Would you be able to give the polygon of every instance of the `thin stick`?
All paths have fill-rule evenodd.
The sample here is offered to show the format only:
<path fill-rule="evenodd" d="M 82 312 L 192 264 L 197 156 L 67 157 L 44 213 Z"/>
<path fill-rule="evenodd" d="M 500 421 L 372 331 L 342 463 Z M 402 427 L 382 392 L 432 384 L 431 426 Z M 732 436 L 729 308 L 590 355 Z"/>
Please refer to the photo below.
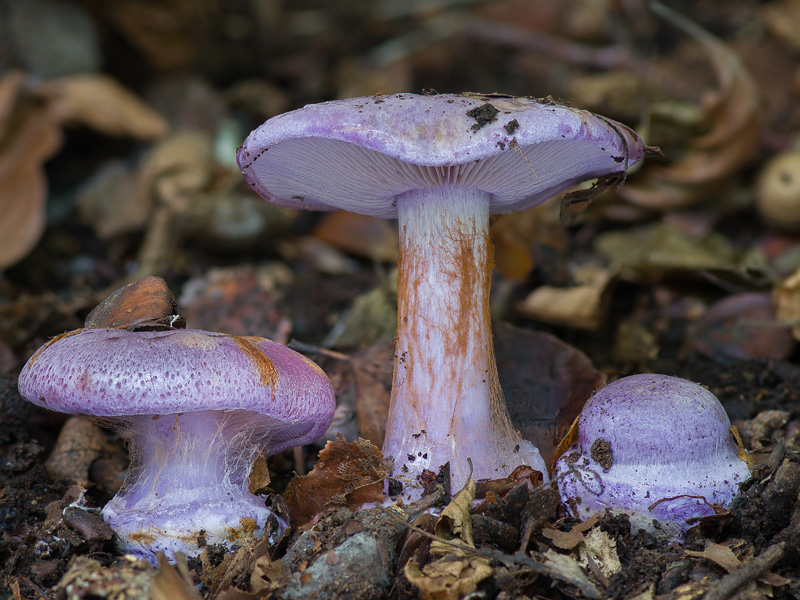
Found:
<path fill-rule="evenodd" d="M 773 565 L 784 556 L 785 542 L 780 542 L 769 547 L 758 556 L 745 565 L 720 579 L 719 583 L 707 592 L 702 600 L 728 600 L 735 592 L 748 583 L 756 580 L 770 570 Z"/>

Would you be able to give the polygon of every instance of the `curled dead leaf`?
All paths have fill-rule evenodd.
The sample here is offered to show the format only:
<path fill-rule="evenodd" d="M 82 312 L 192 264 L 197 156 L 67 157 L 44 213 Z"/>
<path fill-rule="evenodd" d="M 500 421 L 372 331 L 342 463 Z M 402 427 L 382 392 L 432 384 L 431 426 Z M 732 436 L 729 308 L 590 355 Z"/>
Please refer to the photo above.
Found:
<path fill-rule="evenodd" d="M 730 47 L 692 21 L 659 3 L 652 3 L 652 8 L 660 16 L 702 44 L 717 74 L 718 89 L 707 94 L 702 106 L 696 135 L 687 143 L 683 155 L 666 164 L 648 164 L 619 191 L 620 196 L 633 204 L 659 210 L 667 210 L 691 204 L 706 198 L 751 160 L 757 146 L 762 126 L 760 119 L 760 94 L 758 86 L 743 63 Z"/>
<path fill-rule="evenodd" d="M 42 102 L 27 88 L 24 74 L 11 72 L 0 80 L 0 214 L 4 215 L 0 221 L 0 268 L 8 267 L 27 255 L 40 238 L 45 226 L 45 203 L 47 195 L 47 184 L 43 164 L 61 147 L 62 137 L 58 122 L 46 104 Z"/>
<path fill-rule="evenodd" d="M 434 529 L 436 536 L 447 541 L 458 541 L 469 546 L 474 546 L 471 516 L 472 506 L 476 492 L 476 482 L 470 477 L 462 490 L 457 493 L 443 510 L 441 515 L 435 524 Z M 449 544 L 445 544 L 438 540 L 433 540 L 430 547 L 430 554 L 435 555 L 442 555 L 452 553 L 459 555 L 464 553 Z"/>
<path fill-rule="evenodd" d="M 163 278 L 149 276 L 117 289 L 90 312 L 85 321 L 85 328 L 106 328 L 185 327 L 185 320 L 178 315 L 177 301 Z"/>
<path fill-rule="evenodd" d="M 292 526 L 302 526 L 328 508 L 346 506 L 354 510 L 366 503 L 375 502 L 382 502 L 384 498 L 383 489 L 387 469 L 379 449 L 363 438 L 351 443 L 338 436 L 337 441 L 329 441 L 319 453 L 317 463 L 309 474 L 297 477 L 290 482 L 284 495 L 288 504 Z"/>
<path fill-rule="evenodd" d="M 111 77 L 94 73 L 70 75 L 48 81 L 41 86 L 40 93 L 48 98 L 59 121 L 65 124 L 80 124 L 90 127 L 103 134 L 115 136 L 126 136 L 146 140 L 156 139 L 166 134 L 168 126 L 164 118 Z"/>
<path fill-rule="evenodd" d="M 575 285 L 568 287 L 558 287 L 547 285 L 540 286 L 534 290 L 516 307 L 524 317 L 549 323 L 593 331 L 598 329 L 605 324 L 610 302 L 610 294 L 616 274 L 615 270 L 592 266 L 586 266 L 577 270 L 574 275 Z"/>
<path fill-rule="evenodd" d="M 341 250 L 357 256 L 380 262 L 396 262 L 398 255 L 398 236 L 397 229 L 388 220 L 344 211 L 335 211 L 325 215 L 313 231 L 313 236 Z"/>

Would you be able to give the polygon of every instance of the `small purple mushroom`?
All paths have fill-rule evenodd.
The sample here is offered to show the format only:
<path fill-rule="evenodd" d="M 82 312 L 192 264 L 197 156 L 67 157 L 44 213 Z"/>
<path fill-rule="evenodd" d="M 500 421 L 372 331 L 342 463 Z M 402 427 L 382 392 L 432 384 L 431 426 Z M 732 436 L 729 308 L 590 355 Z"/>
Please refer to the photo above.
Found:
<path fill-rule="evenodd" d="M 536 205 L 584 179 L 623 172 L 643 158 L 643 142 L 629 128 L 591 113 L 547 100 L 501 96 L 399 94 L 348 99 L 312 105 L 272 118 L 250 134 L 239 151 L 238 162 L 249 185 L 269 201 L 282 206 L 318 210 L 339 209 L 399 221 L 398 326 L 393 388 L 383 452 L 394 459 L 395 475 L 403 481 L 407 500 L 420 494 L 419 474 L 450 462 L 451 487 L 457 489 L 466 483 L 472 461 L 474 479 L 501 478 L 523 463 L 539 470 L 547 477 L 547 469 L 536 448 L 520 436 L 510 420 L 498 380 L 491 336 L 489 302 L 492 261 L 489 213 L 518 211 Z"/>
<path fill-rule="evenodd" d="M 322 435 L 332 420 L 335 402 L 330 382 L 318 366 L 298 353 L 263 338 L 234 336 L 195 330 L 132 331 L 127 329 L 90 328 L 68 332 L 47 343 L 30 358 L 19 376 L 19 390 L 26 399 L 42 407 L 59 412 L 87 415 L 116 427 L 129 444 L 133 465 L 120 492 L 103 508 L 102 515 L 119 537 L 123 550 L 153 561 L 159 550 L 171 559 L 177 551 L 193 557 L 207 544 L 220 544 L 230 547 L 245 536 L 264 534 L 269 519 L 274 519 L 270 533 L 278 537 L 287 524 L 273 515 L 264 502 L 248 491 L 250 469 L 259 451 L 268 456 L 290 447 L 310 443 Z"/>
<path fill-rule="evenodd" d="M 653 530 L 653 520 L 657 520 L 668 535 L 680 538 L 689 526 L 687 519 L 715 514 L 712 505 L 727 506 L 739 490 L 737 485 L 749 477 L 748 464 L 738 457 L 738 446 L 732 434 L 730 421 L 718 399 L 704 387 L 680 378 L 654 374 L 639 374 L 620 379 L 603 388 L 588 401 L 577 421 L 577 442 L 563 453 L 556 463 L 556 473 L 562 500 L 581 518 L 606 508 L 629 515 L 633 529 Z"/>

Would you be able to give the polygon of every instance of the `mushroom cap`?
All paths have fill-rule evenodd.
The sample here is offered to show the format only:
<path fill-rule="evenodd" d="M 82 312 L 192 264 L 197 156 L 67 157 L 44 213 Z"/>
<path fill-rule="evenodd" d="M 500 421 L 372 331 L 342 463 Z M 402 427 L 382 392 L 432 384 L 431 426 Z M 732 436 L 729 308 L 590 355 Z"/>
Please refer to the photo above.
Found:
<path fill-rule="evenodd" d="M 73 331 L 53 339 L 37 351 L 24 366 L 19 378 L 19 392 L 30 402 L 54 411 L 112 419 L 135 415 L 160 415 L 212 410 L 231 411 L 251 411 L 263 430 L 269 431 L 271 452 L 277 452 L 288 447 L 309 443 L 323 434 L 332 420 L 335 407 L 334 395 L 328 378 L 316 364 L 294 351 L 263 338 L 235 336 L 198 330 L 132 331 L 121 329 L 92 328 Z"/>
<path fill-rule="evenodd" d="M 468 94 L 446 94 L 432 95 L 400 94 L 388 96 L 360 97 L 315 104 L 271 118 L 248 136 L 236 157 L 246 180 L 259 195 L 280 206 L 318 210 L 340 209 L 383 218 L 396 218 L 395 197 L 411 190 L 438 186 L 457 186 L 480 189 L 491 195 L 491 212 L 510 212 L 534 206 L 576 183 L 594 177 L 625 171 L 643 158 L 644 147 L 640 138 L 628 127 L 595 114 L 546 99 Z"/>
<path fill-rule="evenodd" d="M 680 378 L 654 374 L 639 374 L 617 380 L 597 392 L 587 403 L 578 419 L 578 441 L 558 459 L 556 466 L 562 498 L 576 497 L 581 516 L 607 508 L 629 513 L 633 525 L 648 528 L 654 518 L 665 523 L 668 532 L 679 534 L 687 528 L 686 518 L 714 514 L 710 504 L 727 505 L 738 492 L 738 484 L 749 476 L 748 465 L 738 457 L 738 447 L 730 431 L 730 421 L 718 399 L 702 386 Z"/>

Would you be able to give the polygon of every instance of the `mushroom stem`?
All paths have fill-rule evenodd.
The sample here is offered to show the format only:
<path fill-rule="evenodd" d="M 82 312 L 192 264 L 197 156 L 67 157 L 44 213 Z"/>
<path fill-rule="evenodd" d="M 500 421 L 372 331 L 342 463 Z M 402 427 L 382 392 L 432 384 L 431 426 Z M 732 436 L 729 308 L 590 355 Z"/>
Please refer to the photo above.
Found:
<path fill-rule="evenodd" d="M 425 468 L 434 471 L 449 461 L 452 489 L 463 487 L 471 471 L 467 459 L 471 459 L 474 479 L 503 477 L 523 463 L 547 473 L 538 451 L 531 443 L 524 441 L 511 423 L 500 387 L 492 343 L 489 299 L 492 263 L 492 246 L 489 234 L 490 194 L 473 189 L 452 187 L 436 187 L 408 192 L 397 197 L 400 238 L 398 289 L 398 326 L 393 387 L 383 453 L 395 459 L 395 476 L 404 482 L 409 499 L 420 495 L 418 477 Z"/>
<path fill-rule="evenodd" d="M 150 557 L 160 550 L 171 557 L 176 551 L 184 551 L 185 546 L 196 547 L 208 544 L 235 542 L 240 536 L 257 535 L 263 532 L 271 512 L 262 500 L 248 492 L 248 473 L 259 447 L 252 439 L 256 433 L 247 423 L 253 419 L 244 411 L 199 411 L 192 413 L 160 416 L 142 415 L 128 418 L 120 433 L 128 439 L 134 466 L 121 491 L 102 510 L 104 518 L 118 534 L 126 548 Z"/>

